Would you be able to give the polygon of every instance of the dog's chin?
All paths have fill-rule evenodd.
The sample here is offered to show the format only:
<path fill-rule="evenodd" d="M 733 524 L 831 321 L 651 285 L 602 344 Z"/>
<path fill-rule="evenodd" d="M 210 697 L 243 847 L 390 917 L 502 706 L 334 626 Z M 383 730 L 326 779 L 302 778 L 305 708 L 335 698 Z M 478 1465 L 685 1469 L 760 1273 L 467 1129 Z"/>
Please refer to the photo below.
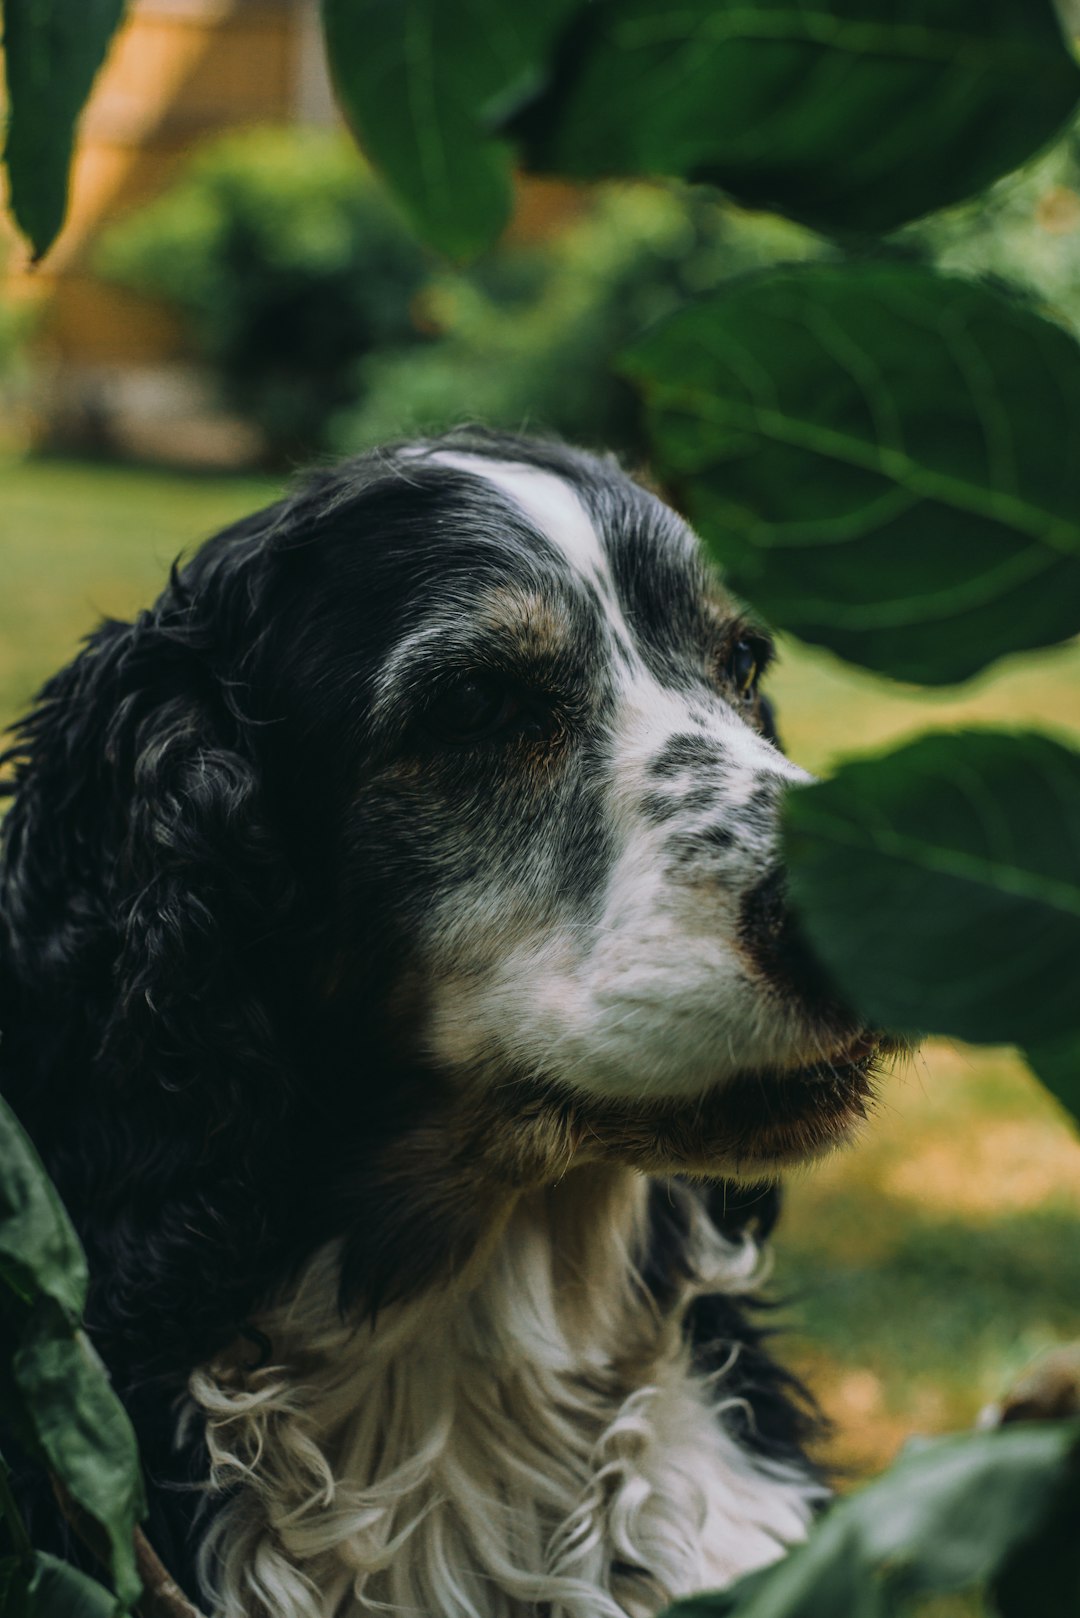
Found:
<path fill-rule="evenodd" d="M 880 1069 L 881 1046 L 875 1041 L 860 1041 L 858 1051 L 791 1070 L 747 1073 L 724 1085 L 711 1096 L 705 1115 L 715 1112 L 719 1126 L 716 1141 L 703 1141 L 702 1169 L 707 1172 L 718 1166 L 729 1175 L 754 1177 L 810 1160 L 842 1144 L 865 1119 L 875 1094 L 875 1078 Z"/>
<path fill-rule="evenodd" d="M 781 1170 L 812 1159 L 842 1144 L 866 1117 L 874 1099 L 876 1079 L 885 1057 L 899 1049 L 896 1041 L 864 1032 L 837 1047 L 832 1054 L 803 1066 L 741 1072 L 693 1098 L 642 1103 L 618 1102 L 593 1104 L 581 1119 L 601 1157 L 619 1159 L 650 1172 L 676 1172 L 760 1181 Z"/>

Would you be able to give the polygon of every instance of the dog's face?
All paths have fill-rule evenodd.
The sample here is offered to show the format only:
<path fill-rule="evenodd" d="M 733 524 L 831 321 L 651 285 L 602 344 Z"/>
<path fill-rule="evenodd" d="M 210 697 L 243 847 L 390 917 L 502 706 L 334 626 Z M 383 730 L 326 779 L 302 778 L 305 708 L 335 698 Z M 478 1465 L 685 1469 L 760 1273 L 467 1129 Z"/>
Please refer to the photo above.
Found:
<path fill-rule="evenodd" d="M 772 651 L 706 566 L 697 539 L 669 507 L 608 464 L 546 446 L 442 444 L 406 451 L 384 467 L 382 486 L 339 510 L 325 535 L 305 548 L 307 602 L 296 599 L 298 647 L 286 655 L 277 688 L 307 788 L 320 781 L 319 757 L 334 754 L 342 785 L 314 840 L 328 851 L 338 917 L 333 961 L 323 965 L 326 1001 L 346 1016 L 351 997 L 375 998 L 386 1014 L 381 1036 L 401 1062 L 436 1076 L 523 1177 L 549 1175 L 560 1154 L 623 1157 L 649 1168 L 756 1173 L 834 1142 L 861 1113 L 873 1044 L 828 996 L 798 944 L 784 909 L 777 843 L 781 796 L 809 778 L 779 751 L 759 683 Z M 523 1146 L 522 1111 L 543 1122 Z"/>

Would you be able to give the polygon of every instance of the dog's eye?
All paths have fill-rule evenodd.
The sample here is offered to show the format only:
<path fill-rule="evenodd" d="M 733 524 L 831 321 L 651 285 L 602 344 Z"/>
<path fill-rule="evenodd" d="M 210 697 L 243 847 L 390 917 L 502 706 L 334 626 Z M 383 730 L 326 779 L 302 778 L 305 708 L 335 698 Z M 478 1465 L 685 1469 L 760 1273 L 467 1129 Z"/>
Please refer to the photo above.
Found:
<path fill-rule="evenodd" d="M 760 668 L 758 652 L 749 642 L 740 640 L 736 645 L 731 655 L 729 666 L 729 677 L 739 695 L 748 700 L 754 696 Z"/>
<path fill-rule="evenodd" d="M 524 704 L 520 692 L 503 679 L 483 674 L 472 674 L 461 679 L 445 689 L 427 709 L 426 727 L 441 739 L 456 742 L 479 741 L 499 734 L 516 722 L 522 714 Z"/>

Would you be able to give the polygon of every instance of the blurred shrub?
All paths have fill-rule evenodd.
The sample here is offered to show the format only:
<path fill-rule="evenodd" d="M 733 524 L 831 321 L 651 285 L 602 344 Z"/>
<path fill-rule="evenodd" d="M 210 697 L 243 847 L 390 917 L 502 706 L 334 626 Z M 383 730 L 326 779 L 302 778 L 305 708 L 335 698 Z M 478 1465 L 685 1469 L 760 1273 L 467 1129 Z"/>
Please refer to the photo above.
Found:
<path fill-rule="evenodd" d="M 409 353 L 372 351 L 358 366 L 356 409 L 341 413 L 333 434 L 336 449 L 351 451 L 404 434 L 437 429 L 468 419 L 516 430 L 551 430 L 583 444 L 619 449 L 633 457 L 644 454 L 634 394 L 613 371 L 613 359 L 634 334 L 687 299 L 756 264 L 820 251 L 815 237 L 774 216 L 745 214 L 708 192 L 637 184 L 604 188 L 586 214 L 539 247 L 505 247 L 466 274 L 443 270 L 422 296 L 423 312 L 434 335 L 431 344 Z"/>
<path fill-rule="evenodd" d="M 428 277 L 428 260 L 342 134 L 294 129 L 245 131 L 205 147 L 172 190 L 113 227 L 102 239 L 94 267 L 106 278 L 164 302 L 179 314 L 196 350 L 216 374 L 225 401 L 260 428 L 271 458 L 278 461 L 323 450 L 328 420 L 354 395 L 357 362 L 367 351 L 405 348 L 422 340 L 412 318 L 413 299 Z"/>
<path fill-rule="evenodd" d="M 271 461 L 287 461 L 331 450 L 354 450 L 403 434 L 435 429 L 468 419 L 511 428 L 546 429 L 634 454 L 641 449 L 633 394 L 611 369 L 614 356 L 636 332 L 684 300 L 757 263 L 815 252 L 815 238 L 773 215 L 745 215 L 708 192 L 632 184 L 600 190 L 588 211 L 542 246 L 501 248 L 465 273 L 428 260 L 342 135 L 293 129 L 248 131 L 205 147 L 173 189 L 105 233 L 95 263 L 104 277 L 163 302 L 180 316 L 195 350 L 217 377 L 223 399 L 261 431 Z"/>

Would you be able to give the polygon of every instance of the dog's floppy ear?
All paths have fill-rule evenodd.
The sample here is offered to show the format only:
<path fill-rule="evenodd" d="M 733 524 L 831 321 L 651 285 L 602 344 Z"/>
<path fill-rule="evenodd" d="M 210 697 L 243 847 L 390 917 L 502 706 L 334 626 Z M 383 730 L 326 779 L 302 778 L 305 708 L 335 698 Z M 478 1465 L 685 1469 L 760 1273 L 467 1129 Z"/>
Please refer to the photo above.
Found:
<path fill-rule="evenodd" d="M 38 695 L 35 706 L 16 728 L 14 744 L 3 757 L 3 763 L 14 768 L 15 799 L 3 826 L 2 909 L 6 972 L 42 988 L 78 960 L 83 962 L 100 932 L 108 867 L 102 860 L 104 836 L 110 831 L 115 855 L 116 826 L 106 827 L 107 806 L 113 794 L 108 790 L 107 730 L 110 716 L 122 699 L 124 666 L 134 631 L 130 624 L 108 621 L 89 638 L 80 655 L 51 679 Z"/>
<path fill-rule="evenodd" d="M 113 907 L 118 926 L 113 1009 L 103 1035 L 101 1061 L 111 1073 L 140 1084 L 149 1076 L 166 1091 L 194 1090 L 209 1131 L 225 1128 L 250 1107 L 256 1084 L 262 1113 L 279 1105 L 280 1054 L 273 1010 L 273 988 L 295 897 L 292 879 L 264 808 L 259 767 L 245 743 L 244 727 L 228 711 L 214 677 L 187 648 L 169 647 L 157 690 L 149 707 L 136 696 L 127 712 L 122 705 L 109 728 L 107 747 L 129 805 L 112 881 Z"/>
<path fill-rule="evenodd" d="M 108 622 L 45 689 L 12 750 L 19 787 L 5 827 L 0 907 L 3 915 L 2 1072 L 5 1087 L 35 1136 L 106 1282 L 92 1300 L 92 1318 L 120 1361 L 149 1365 L 157 1343 L 176 1364 L 190 1363 L 243 1318 L 267 1232 L 252 1227 L 267 1199 L 255 1183 L 273 1170 L 273 1141 L 290 1102 L 291 1067 L 278 1024 L 296 889 L 263 804 L 259 766 L 236 675 L 223 650 L 220 619 L 251 599 L 250 579 L 231 587 L 225 568 L 203 604 L 175 579 L 156 609 L 130 625 Z"/>

